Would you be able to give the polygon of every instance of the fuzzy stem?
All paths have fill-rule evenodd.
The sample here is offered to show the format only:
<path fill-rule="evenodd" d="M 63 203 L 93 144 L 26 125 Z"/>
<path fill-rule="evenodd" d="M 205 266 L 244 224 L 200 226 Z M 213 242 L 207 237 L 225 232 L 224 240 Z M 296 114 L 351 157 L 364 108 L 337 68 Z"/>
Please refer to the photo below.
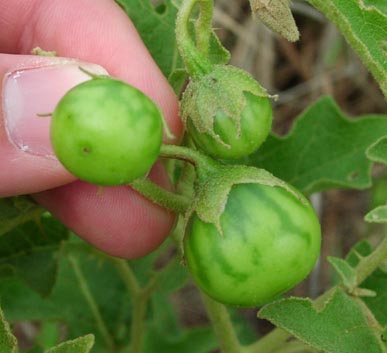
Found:
<path fill-rule="evenodd" d="M 373 252 L 368 256 L 362 259 L 356 269 L 357 279 L 357 284 L 359 285 L 381 265 L 387 258 L 387 236 L 384 236 L 384 238 Z"/>
<path fill-rule="evenodd" d="M 177 213 L 185 213 L 191 202 L 191 200 L 184 196 L 166 190 L 147 179 L 138 179 L 129 184 L 132 188 L 157 204 L 170 210 Z M 194 165 L 198 178 L 202 180 L 206 178 L 217 169 L 218 163 L 212 159 L 201 153 L 196 150 L 186 147 L 174 145 L 162 144 L 160 152 L 160 157 L 165 158 L 169 158 L 181 160 L 188 162 Z"/>
<path fill-rule="evenodd" d="M 190 163 L 194 165 L 197 173 L 198 178 L 202 179 L 206 178 L 208 174 L 210 174 L 215 171 L 218 167 L 219 163 L 207 156 L 196 150 L 187 147 L 174 145 L 169 145 L 163 144 L 160 153 L 160 157 L 177 159 L 185 161 Z"/>
<path fill-rule="evenodd" d="M 240 343 L 238 339 L 230 318 L 229 314 L 226 307 L 222 304 L 213 300 L 203 293 L 202 292 L 202 296 L 206 309 L 219 342 L 221 353 L 240 353 L 244 352 L 243 348 Z"/>
<path fill-rule="evenodd" d="M 130 184 L 131 187 L 138 192 L 155 203 L 172 211 L 178 213 L 185 213 L 190 203 L 190 200 L 184 196 L 176 194 L 165 189 L 154 183 L 148 179 L 137 179 Z"/>
<path fill-rule="evenodd" d="M 184 0 L 177 15 L 176 26 L 176 34 L 177 46 L 189 73 L 193 78 L 207 73 L 211 71 L 212 65 L 208 59 L 202 54 L 206 53 L 208 49 L 209 35 L 212 29 L 211 25 L 213 6 L 213 0 Z M 196 48 L 191 38 L 189 29 L 190 17 L 193 10 L 197 3 L 200 5 L 200 15 L 197 26 L 198 31 L 197 38 L 200 49 Z"/>
<path fill-rule="evenodd" d="M 131 334 L 130 349 L 128 350 L 132 353 L 141 353 L 143 344 L 143 337 L 145 329 L 145 316 L 149 299 L 155 287 L 155 282 L 152 278 L 145 287 L 141 288 L 131 268 L 126 260 L 120 259 L 112 259 L 132 299 L 133 311 L 132 315 Z"/>
<path fill-rule="evenodd" d="M 212 0 L 200 0 L 201 9 L 200 14 L 196 23 L 195 29 L 196 31 L 196 42 L 198 51 L 205 57 L 207 57 L 209 49 L 210 38 L 212 31 L 213 2 Z"/>

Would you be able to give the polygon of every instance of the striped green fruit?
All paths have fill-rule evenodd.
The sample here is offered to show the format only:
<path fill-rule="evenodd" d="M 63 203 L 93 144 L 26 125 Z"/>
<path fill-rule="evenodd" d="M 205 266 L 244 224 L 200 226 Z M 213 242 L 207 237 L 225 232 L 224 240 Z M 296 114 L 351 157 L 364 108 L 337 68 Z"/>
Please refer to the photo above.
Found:
<path fill-rule="evenodd" d="M 221 232 L 214 224 L 204 222 L 197 213 L 193 213 L 187 225 L 184 246 L 186 263 L 196 283 L 207 295 L 222 303 L 243 307 L 252 307 L 264 304 L 283 294 L 304 279 L 313 268 L 319 255 L 321 238 L 319 221 L 310 203 L 295 189 L 256 183 L 234 185 L 229 194 L 225 208 L 220 217 Z"/>
<path fill-rule="evenodd" d="M 57 105 L 52 117 L 51 128 L 51 140 L 54 151 L 60 162 L 73 174 L 82 180 L 101 185 L 117 185 L 126 184 L 146 174 L 150 169 L 158 157 L 162 141 L 162 113 L 153 101 L 137 89 L 121 81 L 112 78 L 100 76 L 82 83 L 67 92 Z"/>

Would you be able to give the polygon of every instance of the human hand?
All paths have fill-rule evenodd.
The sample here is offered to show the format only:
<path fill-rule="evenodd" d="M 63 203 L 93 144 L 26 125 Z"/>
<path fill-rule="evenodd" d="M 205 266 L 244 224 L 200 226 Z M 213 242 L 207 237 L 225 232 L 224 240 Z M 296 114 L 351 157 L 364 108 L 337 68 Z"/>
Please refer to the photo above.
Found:
<path fill-rule="evenodd" d="M 1 89 L 2 105 L 0 111 L 0 197 L 29 194 L 73 231 L 90 243 L 106 252 L 116 256 L 131 258 L 142 256 L 157 248 L 169 233 L 174 221 L 173 214 L 145 199 L 127 186 L 107 187 L 99 194 L 97 186 L 77 180 L 63 168 L 54 156 L 49 141 L 49 118 L 41 118 L 35 114 L 52 112 L 60 97 L 71 87 L 87 79 L 86 75 L 79 70 L 79 65 L 96 74 L 107 72 L 111 75 L 129 83 L 141 90 L 159 105 L 173 134 L 178 137 L 183 129 L 178 118 L 178 102 L 172 90 L 145 48 L 132 23 L 113 0 L 69 0 L 65 2 L 57 0 L 16 0 L 11 3 L 7 0 L 0 0 L 0 60 L 0 76 L 4 78 Z M 156 164 L 151 173 L 151 179 L 168 188 L 168 178 L 162 167 Z M 32 49 L 38 46 L 46 50 L 55 50 L 59 57 L 46 57 L 29 55 Z"/>

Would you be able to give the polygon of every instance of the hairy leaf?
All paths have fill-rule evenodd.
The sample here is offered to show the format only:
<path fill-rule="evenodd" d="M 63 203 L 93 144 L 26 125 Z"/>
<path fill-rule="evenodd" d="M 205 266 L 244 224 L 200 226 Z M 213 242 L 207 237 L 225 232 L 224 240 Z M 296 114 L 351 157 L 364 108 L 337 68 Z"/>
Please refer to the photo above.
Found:
<path fill-rule="evenodd" d="M 43 209 L 34 203 L 26 197 L 19 196 L 17 197 L 0 199 L 0 236 L 10 231 L 14 228 L 26 222 L 39 218 L 44 211 Z"/>
<path fill-rule="evenodd" d="M 16 339 L 13 335 L 7 322 L 4 317 L 2 310 L 0 308 L 0 352 L 14 353 L 18 352 Z"/>
<path fill-rule="evenodd" d="M 116 0 L 131 19 L 152 56 L 177 93 L 179 93 L 182 86 L 182 82 L 187 76 L 184 72 L 184 66 L 177 48 L 175 30 L 175 23 L 178 10 L 181 0 L 167 0 L 163 1 L 162 5 L 154 6 L 150 0 Z M 215 34 L 216 33 L 212 33 L 209 45 L 209 58 L 212 63 L 226 63 L 229 59 L 229 53 L 225 50 Z"/>
<path fill-rule="evenodd" d="M 265 306 L 259 313 L 259 317 L 266 319 L 289 332 L 297 338 L 317 349 L 319 349 L 327 353 L 341 353 L 345 352 L 358 353 L 383 353 L 387 352 L 387 348 L 381 340 L 381 331 L 379 327 L 373 327 L 370 322 L 361 302 L 352 298 L 338 288 L 321 309 L 317 307 L 308 299 L 302 299 L 296 298 L 284 299 Z"/>
<path fill-rule="evenodd" d="M 290 9 L 290 4 L 289 0 L 277 0 L 273 1 L 267 0 L 250 0 L 250 3 L 253 14 L 257 17 L 268 27 L 274 31 L 278 33 L 288 40 L 292 42 L 299 40 L 299 32 L 296 25 Z"/>
<path fill-rule="evenodd" d="M 68 233 L 67 229 L 56 220 L 50 216 L 43 216 L 40 220 L 27 222 L 0 237 L 0 277 L 9 276 L 14 275 L 21 279 L 29 286 L 43 296 L 47 296 L 51 291 L 56 279 L 58 260 L 58 252 L 63 240 L 67 239 Z"/>
<path fill-rule="evenodd" d="M 362 298 L 363 300 L 373 313 L 380 324 L 387 325 L 387 271 L 383 270 L 382 266 L 376 270 L 361 283 L 361 287 L 375 292 L 377 296 Z M 368 241 L 362 240 L 353 247 L 346 257 L 346 261 L 353 267 L 356 267 L 363 258 L 372 254 L 372 248 Z"/>
<path fill-rule="evenodd" d="M 331 21 L 335 23 L 346 39 L 355 50 L 378 82 L 386 98 L 387 98 L 387 14 L 385 0 L 308 0 L 311 4 L 328 17 Z"/>
<path fill-rule="evenodd" d="M 90 334 L 85 336 L 76 339 L 64 342 L 55 347 L 51 348 L 44 353 L 75 353 L 73 352 L 80 353 L 89 353 L 94 343 L 94 336 Z"/>
<path fill-rule="evenodd" d="M 383 205 L 376 208 L 366 214 L 365 219 L 367 222 L 374 223 L 387 223 L 387 205 Z"/>
<path fill-rule="evenodd" d="M 367 150 L 367 154 L 368 158 L 376 162 L 382 163 L 387 165 L 387 136 L 384 136 L 374 144 Z"/>
<path fill-rule="evenodd" d="M 332 188 L 348 188 L 363 189 L 371 186 L 371 178 L 370 174 L 372 163 L 366 156 L 367 149 L 379 139 L 387 134 L 387 115 L 369 115 L 354 119 L 347 119 L 330 97 L 324 97 L 311 106 L 297 119 L 291 132 L 285 137 L 271 135 L 257 152 L 249 158 L 248 163 L 264 168 L 271 172 L 276 176 L 287 181 L 306 193 L 310 193 Z"/>
<path fill-rule="evenodd" d="M 152 316 L 148 322 L 147 329 L 145 333 L 144 346 L 144 353 L 151 353 L 155 352 L 162 353 L 180 352 L 189 353 L 206 353 L 215 349 L 219 345 L 211 328 L 207 326 L 198 326 L 190 328 L 183 328 L 179 321 L 179 318 L 175 309 L 173 299 L 166 293 L 159 292 L 152 296 L 151 308 Z"/>
<path fill-rule="evenodd" d="M 176 46 L 175 35 L 175 19 L 178 10 L 173 1 L 167 0 L 160 6 L 157 7 L 153 6 L 150 0 L 115 0 L 124 10 L 131 19 L 136 27 L 142 39 L 153 57 L 166 77 L 167 77 L 176 69 L 182 66 Z"/>

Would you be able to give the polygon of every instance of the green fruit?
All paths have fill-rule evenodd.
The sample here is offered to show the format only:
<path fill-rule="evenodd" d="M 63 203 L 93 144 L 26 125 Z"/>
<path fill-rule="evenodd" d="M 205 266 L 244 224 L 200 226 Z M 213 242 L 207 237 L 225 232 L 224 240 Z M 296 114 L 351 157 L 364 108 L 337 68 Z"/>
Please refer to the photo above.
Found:
<path fill-rule="evenodd" d="M 162 113 L 152 100 L 137 89 L 121 81 L 107 77 L 96 77 L 73 88 L 60 100 L 52 116 L 51 129 L 51 140 L 54 151 L 60 162 L 73 174 L 83 180 L 96 184 L 108 186 L 126 184 L 146 174 L 150 169 L 158 157 L 162 141 Z"/>
<path fill-rule="evenodd" d="M 236 306 L 247 307 L 259 306 L 268 302 L 292 288 L 307 276 L 313 268 L 319 255 L 321 238 L 319 221 L 310 203 L 296 191 L 277 186 L 271 186 L 255 183 L 253 184 L 238 184 L 233 186 L 229 194 L 225 208 L 220 217 L 221 232 L 214 224 L 204 222 L 195 212 L 188 221 L 184 243 L 185 259 L 194 279 L 200 288 L 211 297 L 220 302 Z"/>
<path fill-rule="evenodd" d="M 266 92 L 247 72 L 231 66 L 223 65 L 214 66 L 211 72 L 193 79 L 187 87 L 184 93 L 181 106 L 182 117 L 188 132 L 197 147 L 212 157 L 219 159 L 236 159 L 245 157 L 255 152 L 266 139 L 271 129 L 272 119 L 272 107 Z"/>

